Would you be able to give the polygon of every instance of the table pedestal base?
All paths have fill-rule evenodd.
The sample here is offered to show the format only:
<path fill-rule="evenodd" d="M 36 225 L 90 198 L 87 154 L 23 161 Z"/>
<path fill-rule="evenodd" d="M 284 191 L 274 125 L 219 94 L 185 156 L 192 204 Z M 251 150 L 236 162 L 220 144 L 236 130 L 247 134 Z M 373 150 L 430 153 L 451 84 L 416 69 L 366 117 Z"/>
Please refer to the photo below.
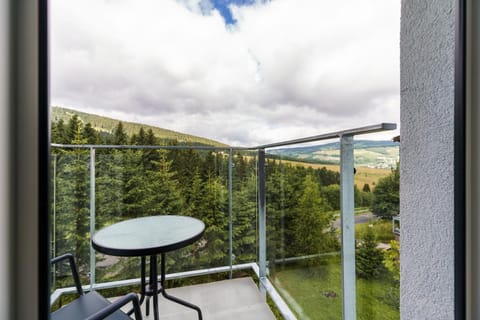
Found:
<path fill-rule="evenodd" d="M 201 309 L 197 306 L 188 302 L 168 294 L 165 289 L 165 253 L 161 253 L 161 268 L 160 287 L 158 286 L 157 259 L 157 255 L 150 255 L 150 273 L 149 282 L 147 285 L 145 280 L 146 268 L 146 259 L 143 255 L 141 258 L 141 293 L 140 304 L 142 304 L 146 297 L 146 315 L 149 316 L 150 304 L 150 297 L 153 297 L 153 307 L 154 319 L 158 320 L 158 294 L 162 294 L 163 297 L 174 302 L 197 311 L 199 320 L 203 320 Z"/>

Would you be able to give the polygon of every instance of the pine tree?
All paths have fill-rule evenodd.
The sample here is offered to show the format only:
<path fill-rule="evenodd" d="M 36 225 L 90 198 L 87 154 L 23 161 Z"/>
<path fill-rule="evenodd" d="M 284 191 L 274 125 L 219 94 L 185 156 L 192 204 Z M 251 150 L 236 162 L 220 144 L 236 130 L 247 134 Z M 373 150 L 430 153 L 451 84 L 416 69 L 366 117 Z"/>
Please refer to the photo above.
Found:
<path fill-rule="evenodd" d="M 92 126 L 90 123 L 86 123 L 83 129 L 83 131 L 82 136 L 86 139 L 86 143 L 91 144 L 98 144 L 100 139 L 99 140 L 99 136 L 97 132 Z"/>
<path fill-rule="evenodd" d="M 202 191 L 204 198 L 203 203 L 199 209 L 200 219 L 205 223 L 206 227 L 203 238 L 205 242 L 204 246 L 199 252 L 199 264 L 203 267 L 208 267 L 228 264 L 228 192 L 226 187 L 222 185 L 218 177 L 210 177 L 204 182 Z"/>
<path fill-rule="evenodd" d="M 127 179 L 127 174 L 132 166 L 129 161 L 129 157 L 131 150 L 126 151 L 122 150 L 109 150 L 106 152 L 103 150 L 97 150 L 96 157 L 96 192 L 97 222 L 100 227 L 106 222 L 118 221 L 128 215 L 128 211 L 125 205 L 125 186 Z"/>
<path fill-rule="evenodd" d="M 130 143 L 128 144 L 133 145 L 139 145 L 138 141 L 138 137 L 137 134 L 133 133 L 135 134 L 132 134 L 130 138 Z"/>
<path fill-rule="evenodd" d="M 145 136 L 144 145 L 156 145 L 158 140 L 154 134 L 152 128 L 148 129 L 146 134 Z M 139 137 L 141 133 L 142 132 L 139 132 Z M 142 127 L 141 129 L 143 129 Z"/>
<path fill-rule="evenodd" d="M 375 240 L 375 236 L 372 228 L 369 228 L 367 232 L 358 247 L 356 251 L 356 268 L 357 276 L 368 280 L 377 278 L 381 275 L 384 270 L 383 265 L 383 255 L 381 250 L 377 248 L 377 244 Z"/>
<path fill-rule="evenodd" d="M 200 210 L 204 202 L 203 186 L 203 182 L 200 174 L 198 169 L 192 177 L 183 190 L 186 208 L 185 209 L 185 215 L 201 218 Z"/>
<path fill-rule="evenodd" d="M 159 161 L 152 161 L 153 169 L 147 171 L 147 178 L 148 191 L 151 196 L 149 207 L 145 208 L 148 215 L 169 214 L 181 214 L 181 210 L 183 209 L 184 201 L 181 195 L 178 180 L 174 179 L 175 173 L 171 168 L 171 162 L 167 158 L 167 151 L 162 149 L 159 153 L 160 157 Z"/>
<path fill-rule="evenodd" d="M 131 141 L 129 142 L 133 145 L 147 145 L 149 144 L 145 142 L 147 141 L 146 133 L 143 127 L 141 127 L 138 133 L 131 136 Z M 152 133 L 153 135 L 153 130 Z"/>
<path fill-rule="evenodd" d="M 330 208 L 322 197 L 320 193 L 319 185 L 313 181 L 312 175 L 307 175 L 304 181 L 302 194 L 299 200 L 298 207 L 294 220 L 295 242 L 295 248 L 298 254 L 306 255 L 319 253 L 332 248 L 335 237 L 330 233 L 325 233 L 325 231 L 330 225 L 333 220 L 333 215 Z"/>
<path fill-rule="evenodd" d="M 234 187 L 237 191 L 249 177 L 248 164 L 246 160 L 242 155 L 241 153 L 237 153 L 233 158 L 235 181 Z"/>
<path fill-rule="evenodd" d="M 73 142 L 77 137 L 78 139 L 78 133 L 81 132 L 82 124 L 80 120 L 77 115 L 73 115 L 70 119 L 67 125 L 66 133 L 67 143 L 72 144 L 76 144 Z"/>
<path fill-rule="evenodd" d="M 124 124 L 120 121 L 114 129 L 113 134 L 113 139 L 112 143 L 116 145 L 126 145 L 128 142 L 128 137 L 124 130 L 123 125 Z"/>
<path fill-rule="evenodd" d="M 202 169 L 201 175 L 202 173 L 202 179 L 205 180 L 209 179 L 213 176 L 216 176 L 217 170 L 217 165 L 216 161 L 217 159 L 214 153 L 215 152 L 207 152 L 203 160 L 202 167 L 201 165 Z"/>
<path fill-rule="evenodd" d="M 67 134 L 67 130 L 63 120 L 61 119 L 57 122 L 52 123 L 51 134 L 51 139 L 52 143 L 64 144 L 68 144 L 70 142 L 68 139 Z"/>
<path fill-rule="evenodd" d="M 189 185 L 195 174 L 199 172 L 201 163 L 200 156 L 197 150 L 191 149 L 171 150 L 168 155 L 170 160 L 172 161 L 172 170 L 176 172 L 176 178 L 179 182 L 181 186 L 185 186 Z"/>
<path fill-rule="evenodd" d="M 295 238 L 295 232 L 292 227 L 295 214 L 294 214 L 297 203 L 295 196 L 296 193 L 288 181 L 286 166 L 272 161 L 268 163 L 269 174 L 267 175 L 266 188 L 267 220 L 267 247 L 268 259 L 274 261 L 274 260 L 296 255 L 295 248 L 292 244 Z"/>
<path fill-rule="evenodd" d="M 153 163 L 160 160 L 159 150 L 151 149 L 143 149 L 142 154 L 141 162 L 143 166 L 144 170 L 153 170 Z M 143 128 L 141 128 L 139 132 L 139 144 L 146 145 L 156 145 L 158 139 L 155 136 L 152 130 L 153 129 L 149 129 L 143 139 L 142 137 L 143 133 L 141 132 Z"/>
<path fill-rule="evenodd" d="M 257 176 L 252 172 L 248 178 L 242 183 L 242 187 L 239 191 L 234 191 L 233 198 L 232 220 L 233 240 L 233 251 L 235 258 L 235 263 L 243 263 L 255 261 L 256 255 L 256 235 L 257 191 Z"/>

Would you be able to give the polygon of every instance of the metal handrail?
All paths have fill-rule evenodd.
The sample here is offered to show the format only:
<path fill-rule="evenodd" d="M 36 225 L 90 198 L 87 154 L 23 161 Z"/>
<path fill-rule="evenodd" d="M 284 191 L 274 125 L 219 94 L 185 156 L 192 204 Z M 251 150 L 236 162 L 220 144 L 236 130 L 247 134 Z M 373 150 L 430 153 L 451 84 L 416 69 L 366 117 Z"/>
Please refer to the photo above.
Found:
<path fill-rule="evenodd" d="M 219 151 L 222 150 L 255 150 L 272 148 L 277 147 L 293 145 L 332 139 L 348 135 L 352 136 L 379 132 L 384 131 L 395 130 L 398 126 L 394 123 L 381 123 L 378 124 L 337 131 L 319 135 L 296 139 L 249 147 L 247 146 L 227 146 L 223 147 L 192 145 L 178 145 L 174 146 L 162 145 L 100 145 L 84 144 L 80 145 L 64 144 L 51 144 L 52 147 L 69 148 L 79 148 L 112 149 L 186 149 L 209 150 Z"/>
<path fill-rule="evenodd" d="M 361 127 L 345 130 L 337 131 L 325 134 L 290 140 L 274 143 L 262 145 L 256 147 L 253 149 L 264 149 L 306 143 L 339 138 L 343 136 L 350 136 L 359 135 L 391 130 L 395 130 L 397 126 L 395 123 L 379 123 L 381 124 L 372 125 Z"/>

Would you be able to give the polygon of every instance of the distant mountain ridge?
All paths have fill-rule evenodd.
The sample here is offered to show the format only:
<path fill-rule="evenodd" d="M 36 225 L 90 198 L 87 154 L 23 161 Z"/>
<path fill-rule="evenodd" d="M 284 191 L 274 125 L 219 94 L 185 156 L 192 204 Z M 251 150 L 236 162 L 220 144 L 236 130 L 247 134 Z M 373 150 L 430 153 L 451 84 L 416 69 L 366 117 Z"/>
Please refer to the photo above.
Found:
<path fill-rule="evenodd" d="M 387 140 L 380 141 L 370 140 L 358 140 L 354 142 L 354 151 L 355 165 L 376 168 L 389 168 L 394 167 L 399 160 L 399 143 Z M 285 148 L 269 150 L 268 154 L 295 161 L 329 164 L 340 164 L 339 142 L 334 142 L 325 144 L 310 146 L 291 148 Z"/>
<path fill-rule="evenodd" d="M 148 125 L 120 120 L 70 109 L 62 107 L 54 106 L 53 105 L 51 115 L 51 121 L 55 122 L 62 119 L 66 124 L 73 115 L 77 115 L 80 120 L 84 123 L 90 123 L 94 129 L 103 132 L 112 133 L 114 128 L 118 125 L 118 122 L 122 122 L 125 132 L 130 136 L 133 134 L 137 134 L 142 126 L 145 130 L 152 129 L 155 136 L 161 139 L 176 140 L 180 143 L 184 143 L 205 145 L 221 147 L 226 147 L 229 145 L 214 140 L 178 132 L 171 130 Z"/>

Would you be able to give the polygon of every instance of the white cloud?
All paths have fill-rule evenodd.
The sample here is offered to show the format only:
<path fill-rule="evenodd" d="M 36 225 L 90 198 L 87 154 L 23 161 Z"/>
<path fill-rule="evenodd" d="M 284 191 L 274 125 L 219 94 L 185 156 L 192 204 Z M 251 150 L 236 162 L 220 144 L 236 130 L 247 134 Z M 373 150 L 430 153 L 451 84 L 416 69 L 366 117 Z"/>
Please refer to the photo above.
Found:
<path fill-rule="evenodd" d="M 52 104 L 143 122 L 162 127 L 203 136 L 238 145 L 253 145 L 381 122 L 397 122 L 399 118 L 399 44 L 400 0 L 347 0 L 340 2 L 313 0 L 274 0 L 249 6 L 230 6 L 238 24 L 227 28 L 218 11 L 209 9 L 209 0 L 119 0 L 115 1 L 85 0 L 81 1 L 52 0 Z"/>

